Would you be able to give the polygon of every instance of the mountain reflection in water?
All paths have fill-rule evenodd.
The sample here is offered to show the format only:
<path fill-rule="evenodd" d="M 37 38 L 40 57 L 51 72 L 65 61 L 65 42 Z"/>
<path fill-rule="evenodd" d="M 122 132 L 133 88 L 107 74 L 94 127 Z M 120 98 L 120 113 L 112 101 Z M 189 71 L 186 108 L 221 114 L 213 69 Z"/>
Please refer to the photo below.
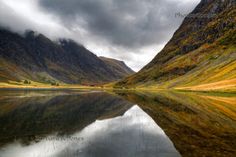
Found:
<path fill-rule="evenodd" d="M 2 91 L 0 98 L 0 146 L 18 140 L 25 144 L 29 144 L 33 140 L 37 140 L 48 136 L 49 135 L 56 133 L 60 135 L 70 135 L 79 131 L 96 120 L 115 117 L 124 114 L 133 104 L 118 97 L 103 92 L 77 91 L 15 91 L 14 94 L 8 94 L 12 91 Z"/>
<path fill-rule="evenodd" d="M 43 140 L 37 143 L 32 144 L 27 146 L 23 146 L 19 144 L 12 144 L 4 148 L 0 153 L 5 157 L 25 157 L 23 156 L 32 157 L 36 156 L 39 157 L 65 157 L 63 156 L 72 157 L 78 156 L 81 157 L 111 157 L 109 156 L 118 157 L 154 157 L 159 156 L 172 157 L 176 157 L 180 156 L 174 147 L 172 143 L 159 126 L 143 111 L 138 107 L 138 106 L 134 106 L 126 112 L 123 116 L 105 120 L 100 120 L 96 121 L 85 128 L 81 132 L 75 133 L 72 137 L 59 140 L 55 140 L 58 138 L 45 138 L 50 140 Z M 81 141 L 75 139 L 80 139 L 82 137 Z"/>
<path fill-rule="evenodd" d="M 135 91 L 121 92 L 117 91 L 117 94 L 130 101 L 136 104 L 152 117 L 157 124 L 162 128 L 174 144 L 177 149 L 183 157 L 197 157 L 201 156 L 212 157 L 236 157 L 236 94 L 232 93 L 213 93 L 191 92 L 162 91 L 152 92 L 133 92 Z"/>

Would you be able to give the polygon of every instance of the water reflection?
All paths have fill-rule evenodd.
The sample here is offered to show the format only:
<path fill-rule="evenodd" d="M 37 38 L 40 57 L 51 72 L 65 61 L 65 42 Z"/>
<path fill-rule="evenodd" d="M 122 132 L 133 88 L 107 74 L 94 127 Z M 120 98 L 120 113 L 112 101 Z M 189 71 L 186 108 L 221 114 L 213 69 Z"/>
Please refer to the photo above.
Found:
<path fill-rule="evenodd" d="M 56 133 L 60 135 L 70 135 L 82 129 L 96 120 L 99 119 L 109 118 L 121 115 L 130 108 L 133 104 L 126 101 L 118 97 L 102 92 L 97 92 L 59 91 L 55 92 L 41 91 L 38 93 L 35 91 L 30 91 L 26 92 L 18 91 L 18 93 L 14 95 L 9 94 L 9 92 L 5 91 L 0 93 L 1 94 L 0 101 L 0 146 L 16 140 L 21 140 L 22 143 L 27 144 L 33 140 L 37 140 L 47 136 L 50 134 Z"/>
<path fill-rule="evenodd" d="M 42 157 L 62 157 L 66 156 L 71 157 L 77 156 L 82 157 L 111 157 L 109 156 L 118 157 L 134 157 L 157 157 L 155 156 L 175 157 L 180 156 L 174 147 L 172 143 L 159 126 L 142 110 L 138 106 L 134 106 L 123 115 L 115 118 L 104 120 L 100 120 L 96 121 L 85 128 L 81 131 L 68 138 L 59 138 L 56 140 L 53 136 L 45 138 L 51 140 L 43 140 L 37 143 L 32 144 L 28 146 L 23 146 L 19 144 L 12 144 L 4 148 L 0 152 L 4 157 L 15 157 L 13 156 L 22 157 L 29 157 L 33 156 Z"/>
<path fill-rule="evenodd" d="M 161 92 L 117 92 L 117 94 L 123 97 L 131 102 L 136 103 L 147 113 L 152 117 L 155 121 L 166 133 L 182 156 L 191 157 L 207 156 L 212 157 L 236 157 L 236 95 L 234 94 L 205 93 L 175 92 L 167 92 L 163 91 Z"/>
<path fill-rule="evenodd" d="M 184 157 L 214 156 L 215 157 L 236 157 L 236 95 L 232 94 L 200 93 L 166 92 L 117 92 L 110 94 L 104 92 L 88 91 L 61 91 L 10 91 L 0 92 L 0 157 L 28 156 L 48 156 L 86 156 L 93 157 L 120 156 L 124 157 L 141 156 L 179 156 L 178 152 Z"/>

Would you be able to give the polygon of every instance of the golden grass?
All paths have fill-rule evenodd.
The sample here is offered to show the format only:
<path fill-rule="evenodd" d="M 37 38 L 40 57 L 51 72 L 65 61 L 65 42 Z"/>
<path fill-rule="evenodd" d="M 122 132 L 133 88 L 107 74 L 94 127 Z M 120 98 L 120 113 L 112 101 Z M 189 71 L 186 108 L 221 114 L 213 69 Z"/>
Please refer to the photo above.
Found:
<path fill-rule="evenodd" d="M 233 79 L 229 80 L 225 80 L 212 83 L 198 85 L 194 86 L 184 87 L 178 87 L 175 89 L 186 90 L 201 91 L 208 91 L 223 90 L 236 90 L 236 79 Z"/>
<path fill-rule="evenodd" d="M 101 89 L 101 87 L 93 87 L 80 85 L 74 84 L 76 85 L 62 84 L 58 86 L 53 86 L 49 84 L 45 84 L 36 82 L 31 82 L 31 84 L 16 83 L 10 82 L 12 83 L 6 83 L 0 82 L 0 89 L 6 89 L 10 88 L 15 89 L 99 89 L 97 88 Z"/>

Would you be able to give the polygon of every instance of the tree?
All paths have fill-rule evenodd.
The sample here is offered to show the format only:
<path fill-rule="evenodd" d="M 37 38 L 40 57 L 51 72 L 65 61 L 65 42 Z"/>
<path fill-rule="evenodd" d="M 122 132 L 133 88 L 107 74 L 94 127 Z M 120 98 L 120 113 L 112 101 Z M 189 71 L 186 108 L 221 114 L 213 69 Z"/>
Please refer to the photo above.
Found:
<path fill-rule="evenodd" d="M 24 84 L 31 84 L 31 82 L 27 80 L 24 80 Z"/>

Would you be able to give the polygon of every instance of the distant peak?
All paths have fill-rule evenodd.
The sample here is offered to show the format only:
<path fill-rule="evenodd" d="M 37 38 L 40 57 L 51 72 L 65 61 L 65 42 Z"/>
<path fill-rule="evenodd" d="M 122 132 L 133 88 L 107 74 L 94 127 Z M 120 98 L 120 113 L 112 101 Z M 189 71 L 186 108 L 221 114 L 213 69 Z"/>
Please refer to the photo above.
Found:
<path fill-rule="evenodd" d="M 111 60 L 122 63 L 122 64 L 126 64 L 125 63 L 124 61 L 112 58 L 105 57 L 103 56 L 99 56 L 100 59 L 109 60 Z"/>

